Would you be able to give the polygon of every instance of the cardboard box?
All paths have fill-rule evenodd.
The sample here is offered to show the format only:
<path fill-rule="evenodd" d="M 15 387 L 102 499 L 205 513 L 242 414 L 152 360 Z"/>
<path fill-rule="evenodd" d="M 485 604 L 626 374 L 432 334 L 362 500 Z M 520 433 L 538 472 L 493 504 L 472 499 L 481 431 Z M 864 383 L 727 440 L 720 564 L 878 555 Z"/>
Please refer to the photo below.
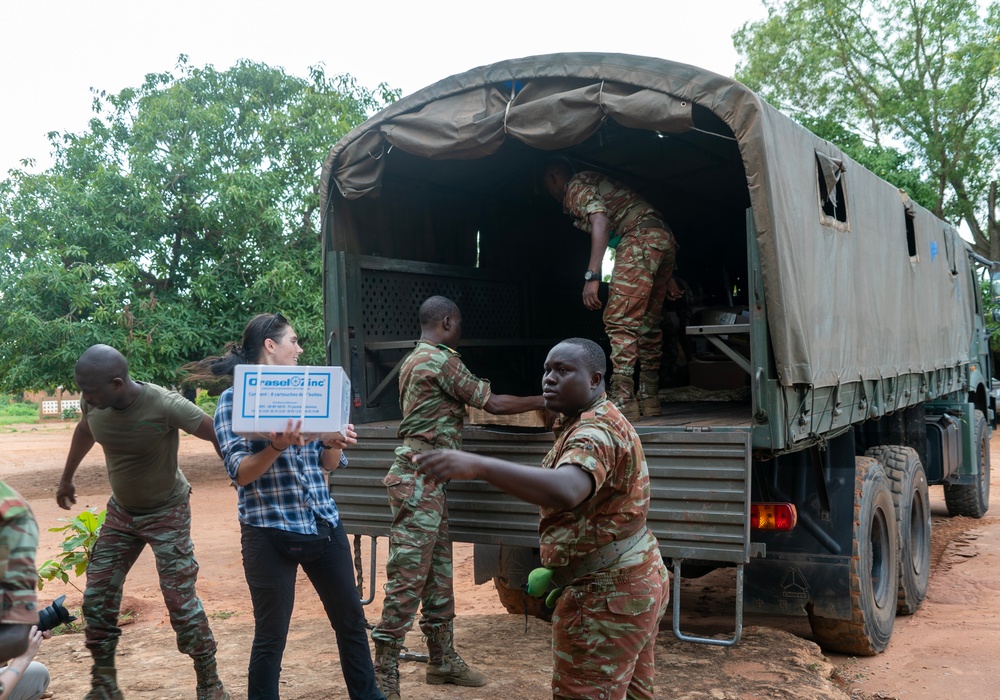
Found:
<path fill-rule="evenodd" d="M 502 415 L 495 415 L 482 410 L 467 406 L 466 410 L 467 416 L 466 423 L 473 425 L 498 425 L 518 427 L 539 428 L 545 428 L 545 412 L 539 409 L 516 414 Z"/>
<path fill-rule="evenodd" d="M 280 432 L 286 429 L 289 419 L 295 421 L 302 420 L 302 432 L 314 435 L 319 439 L 344 436 L 350 417 L 350 381 L 342 368 L 320 366 L 238 365 L 234 371 L 233 429 L 236 434 L 248 436 L 265 436 L 271 431 Z"/>

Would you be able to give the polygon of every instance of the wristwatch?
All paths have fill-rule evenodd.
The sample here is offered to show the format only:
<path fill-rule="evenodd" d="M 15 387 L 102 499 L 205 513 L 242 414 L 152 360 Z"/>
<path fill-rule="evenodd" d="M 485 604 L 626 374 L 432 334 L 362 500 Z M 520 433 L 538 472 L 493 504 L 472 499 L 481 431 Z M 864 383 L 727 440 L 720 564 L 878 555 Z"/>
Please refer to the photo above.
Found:
<path fill-rule="evenodd" d="M 591 281 L 600 281 L 601 277 L 600 278 L 600 273 L 592 271 L 588 269 L 585 273 L 584 280 L 588 282 Z"/>

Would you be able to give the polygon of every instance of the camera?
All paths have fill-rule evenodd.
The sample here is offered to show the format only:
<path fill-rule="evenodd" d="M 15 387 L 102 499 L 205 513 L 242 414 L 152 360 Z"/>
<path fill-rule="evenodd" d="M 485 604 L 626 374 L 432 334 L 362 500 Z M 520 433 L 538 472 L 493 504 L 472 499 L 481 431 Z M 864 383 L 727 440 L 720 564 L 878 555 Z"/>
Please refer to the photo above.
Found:
<path fill-rule="evenodd" d="M 53 601 L 50 605 L 39 611 L 39 620 L 37 625 L 38 631 L 45 631 L 50 630 L 62 624 L 77 620 L 75 616 L 71 615 L 63 604 L 66 596 L 62 595 Z"/>

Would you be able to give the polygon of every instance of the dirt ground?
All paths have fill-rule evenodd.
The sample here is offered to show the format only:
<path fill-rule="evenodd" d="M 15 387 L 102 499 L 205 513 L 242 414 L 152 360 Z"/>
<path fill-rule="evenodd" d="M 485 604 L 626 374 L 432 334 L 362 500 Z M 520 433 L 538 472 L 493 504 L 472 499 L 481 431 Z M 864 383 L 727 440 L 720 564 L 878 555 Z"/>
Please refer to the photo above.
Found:
<path fill-rule="evenodd" d="M 1000 584 L 995 576 L 1000 560 L 1000 488 L 993 488 L 991 515 L 981 520 L 946 517 L 940 486 L 931 489 L 934 520 L 933 569 L 927 600 L 916 616 L 898 618 L 889 650 L 873 659 L 823 654 L 812 641 L 805 618 L 765 618 L 747 615 L 741 643 L 729 649 L 676 641 L 668 613 L 657 644 L 658 697 L 690 700 L 742 700 L 797 698 L 813 700 L 908 700 L 912 698 L 999 697 L 994 672 L 1000 649 Z M 532 700 L 550 697 L 550 627 L 542 621 L 507 614 L 497 601 L 493 584 L 474 585 L 471 545 L 455 545 L 456 637 L 462 656 L 489 675 L 489 685 L 476 689 L 424 685 L 424 665 L 416 660 L 402 663 L 402 689 L 405 700 L 452 698 L 467 700 Z M 181 440 L 182 467 L 193 486 L 194 539 L 201 568 L 198 586 L 219 644 L 219 671 L 235 698 L 245 697 L 245 677 L 253 629 L 252 614 L 240 558 L 235 491 L 229 486 L 224 470 L 208 444 L 186 435 Z M 190 661 L 178 653 L 158 588 L 152 556 L 146 551 L 130 574 L 125 587 L 126 605 L 136 619 L 125 627 L 119 650 L 120 683 L 128 699 L 167 700 L 193 697 L 195 681 Z M 46 531 L 71 514 L 55 506 L 54 492 L 70 442 L 73 424 L 57 422 L 0 428 L 0 476 L 30 500 L 42 530 L 39 562 L 58 554 L 61 535 Z M 318 599 L 303 576 L 283 664 L 282 696 L 288 700 L 346 699 L 334 640 Z M 681 609 L 692 611 L 681 620 L 684 632 L 731 635 L 734 604 L 731 574 L 721 572 L 685 583 Z M 44 642 L 39 658 L 51 669 L 55 699 L 82 698 L 89 686 L 89 657 L 80 634 L 65 634 Z M 109 492 L 99 446 L 86 458 L 77 475 L 78 508 L 104 508 Z M 43 605 L 65 592 L 69 608 L 79 608 L 83 595 L 73 586 L 48 583 L 39 596 Z M 370 622 L 380 614 L 381 589 L 366 609 Z M 383 583 L 385 541 L 378 542 L 378 586 Z M 407 637 L 410 649 L 424 651 L 418 632 Z M 1000 437 L 996 437 L 992 452 L 1000 456 Z"/>

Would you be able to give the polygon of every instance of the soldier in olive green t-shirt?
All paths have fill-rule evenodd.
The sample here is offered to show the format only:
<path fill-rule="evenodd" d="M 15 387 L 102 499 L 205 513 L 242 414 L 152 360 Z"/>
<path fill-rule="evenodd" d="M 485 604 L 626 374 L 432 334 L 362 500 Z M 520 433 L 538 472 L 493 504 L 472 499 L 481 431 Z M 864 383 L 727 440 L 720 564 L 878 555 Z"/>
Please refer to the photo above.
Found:
<path fill-rule="evenodd" d="M 216 644 L 195 587 L 198 569 L 191 539 L 190 486 L 178 466 L 179 429 L 211 442 L 222 457 L 211 417 L 175 392 L 130 378 L 126 358 L 108 345 L 94 345 L 82 355 L 75 366 L 75 379 L 82 395 L 82 417 L 76 428 L 56 496 L 59 507 L 67 509 L 77 502 L 73 477 L 84 457 L 97 441 L 104 450 L 112 494 L 108 503 L 106 517 L 88 563 L 83 608 L 86 644 L 93 657 L 92 688 L 86 699 L 120 698 L 115 669 L 115 654 L 120 635 L 118 618 L 124 578 L 148 543 L 156 559 L 161 588 L 180 650 L 193 658 L 197 676 L 199 700 L 228 700 L 229 695 L 218 675 L 215 660 Z"/>

